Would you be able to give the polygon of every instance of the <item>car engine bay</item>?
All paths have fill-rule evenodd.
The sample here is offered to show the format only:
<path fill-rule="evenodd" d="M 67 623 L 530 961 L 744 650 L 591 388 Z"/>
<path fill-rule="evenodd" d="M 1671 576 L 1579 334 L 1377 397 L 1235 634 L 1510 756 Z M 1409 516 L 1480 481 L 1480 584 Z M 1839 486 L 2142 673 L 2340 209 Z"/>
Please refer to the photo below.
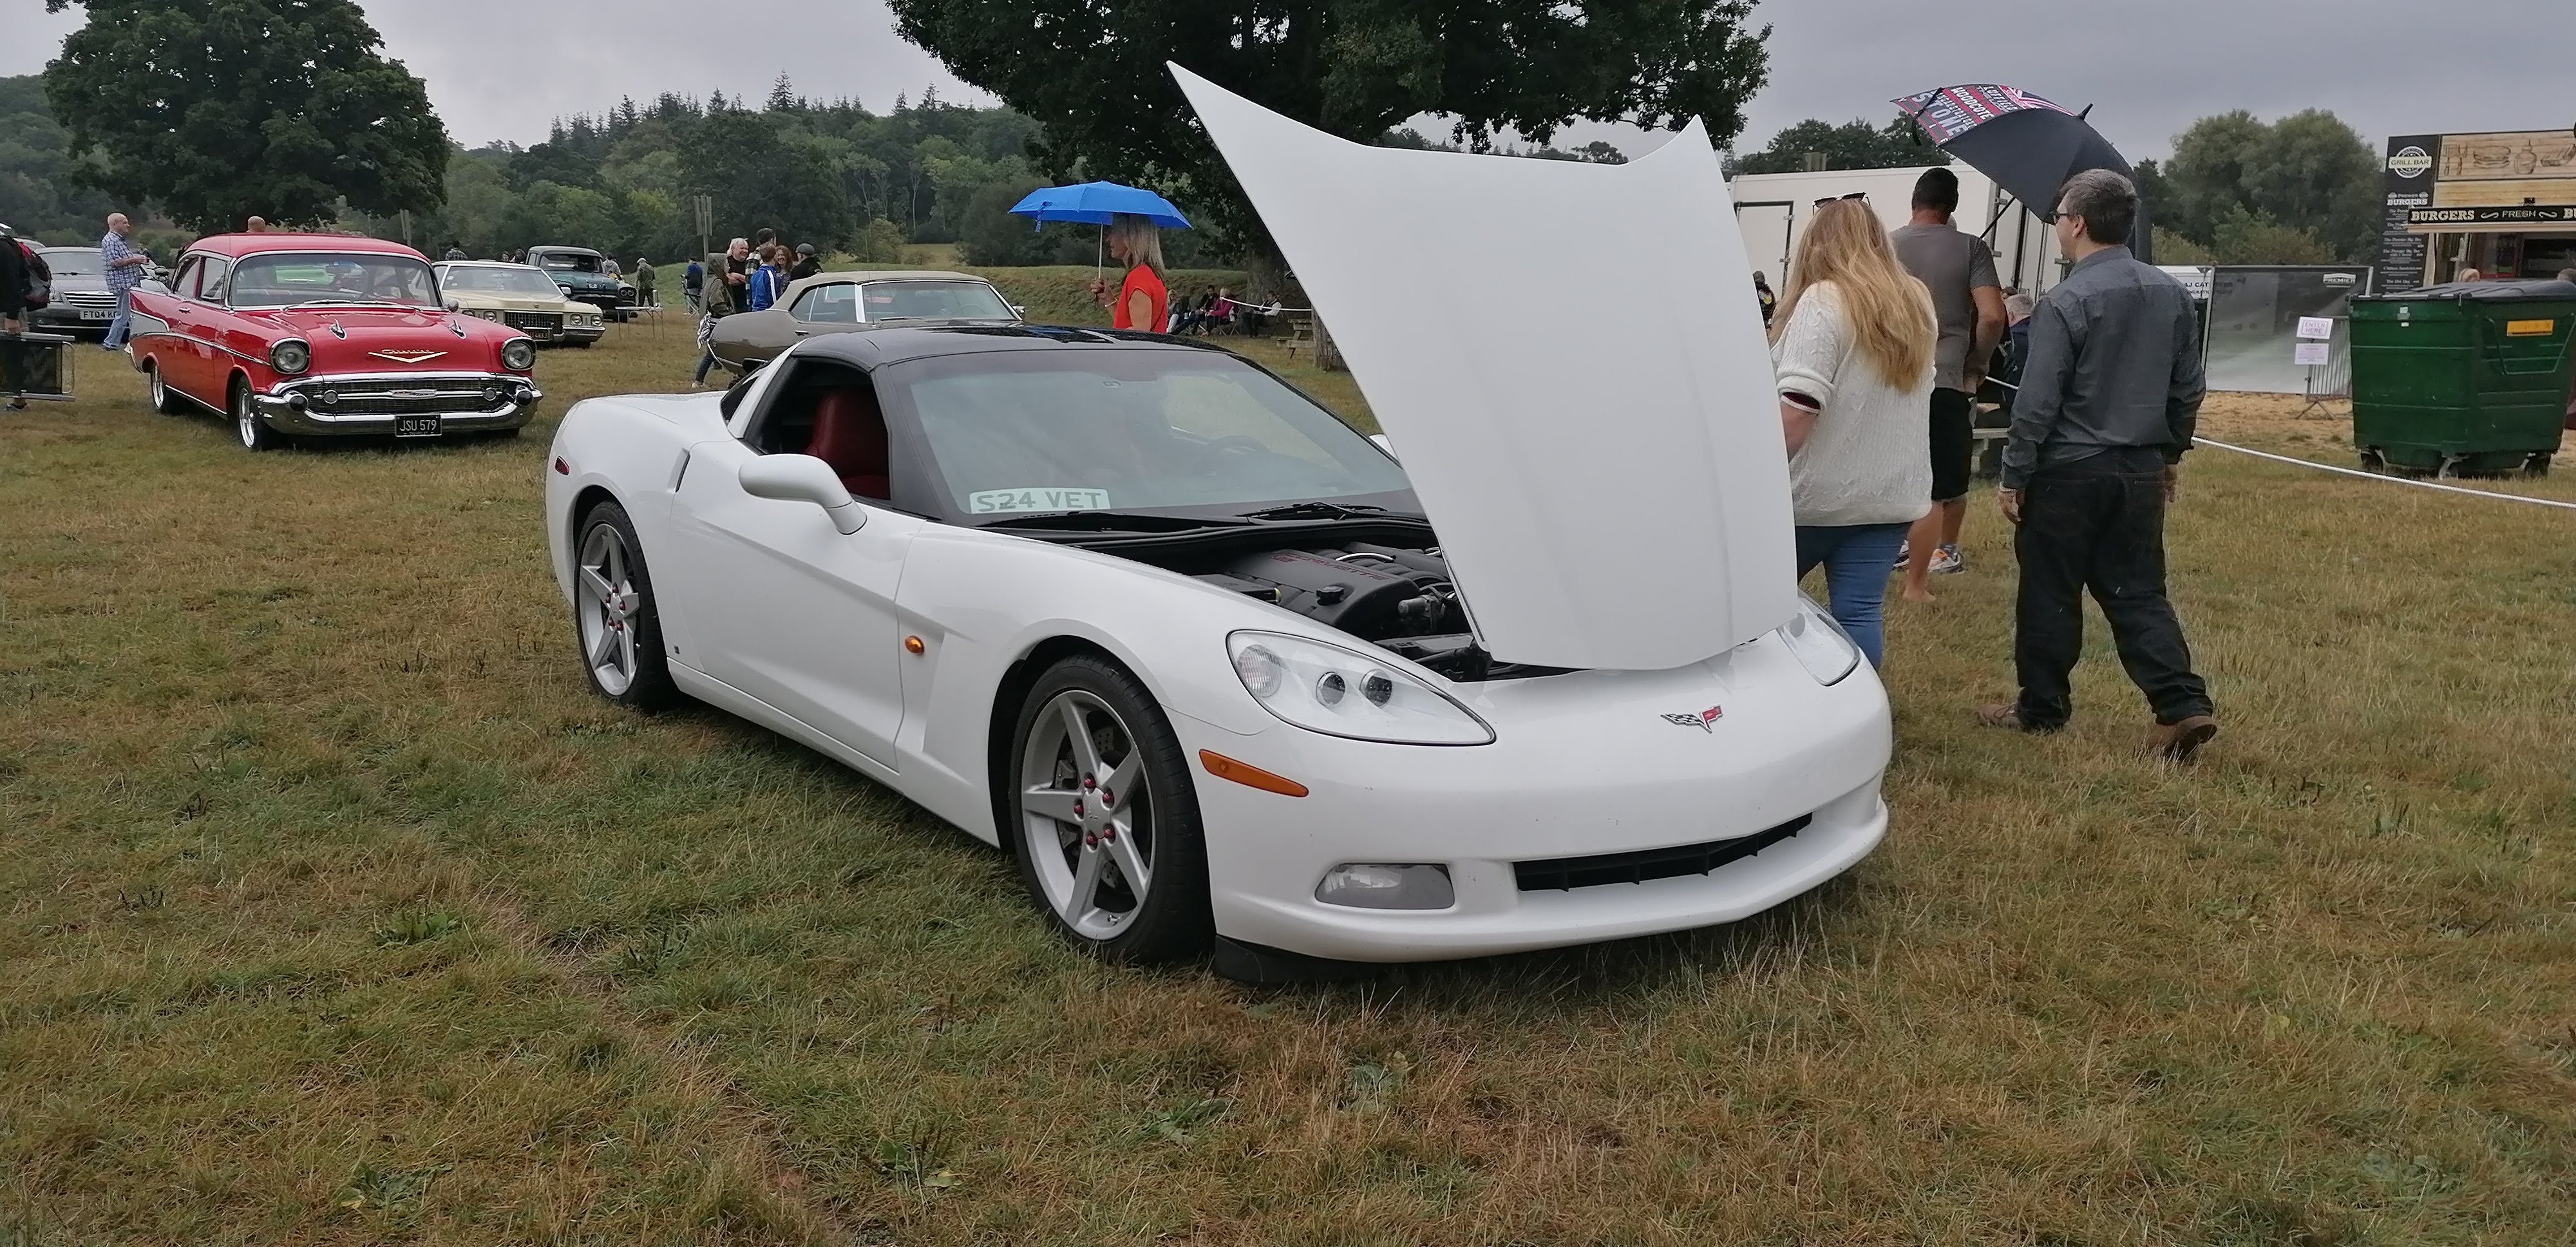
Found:
<path fill-rule="evenodd" d="M 1085 544 L 1187 574 L 1210 584 L 1291 610 L 1462 682 L 1556 674 L 1562 669 L 1497 662 L 1478 644 L 1468 615 L 1433 532 L 1421 524 L 1299 525 L 1315 531 L 1262 534 L 1270 540 L 1249 543 L 1241 531 L 1169 542 Z"/>

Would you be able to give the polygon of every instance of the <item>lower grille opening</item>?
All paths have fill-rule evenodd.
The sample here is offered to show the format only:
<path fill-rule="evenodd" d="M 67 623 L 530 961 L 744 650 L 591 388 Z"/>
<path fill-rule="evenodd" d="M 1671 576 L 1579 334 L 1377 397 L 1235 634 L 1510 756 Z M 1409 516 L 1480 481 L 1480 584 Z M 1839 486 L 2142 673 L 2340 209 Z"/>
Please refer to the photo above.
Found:
<path fill-rule="evenodd" d="M 1811 824 L 1813 815 L 1801 815 L 1778 826 L 1740 838 L 1637 851 L 1513 863 L 1520 891 L 1562 890 L 1706 874 L 1786 840 Z"/>

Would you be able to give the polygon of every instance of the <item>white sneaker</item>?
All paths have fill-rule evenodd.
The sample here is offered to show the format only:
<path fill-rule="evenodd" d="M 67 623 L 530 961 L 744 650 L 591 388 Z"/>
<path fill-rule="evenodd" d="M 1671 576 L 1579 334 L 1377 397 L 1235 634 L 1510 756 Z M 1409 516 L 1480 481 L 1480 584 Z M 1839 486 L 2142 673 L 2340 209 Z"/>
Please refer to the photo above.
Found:
<path fill-rule="evenodd" d="M 1895 567 L 1899 569 L 1905 568 L 1910 559 L 1910 541 L 1902 543 L 1895 557 Z"/>
<path fill-rule="evenodd" d="M 1950 574 L 1965 571 L 1964 559 L 1955 545 L 1945 544 L 1938 549 L 1928 565 L 1928 571 L 1932 574 Z"/>

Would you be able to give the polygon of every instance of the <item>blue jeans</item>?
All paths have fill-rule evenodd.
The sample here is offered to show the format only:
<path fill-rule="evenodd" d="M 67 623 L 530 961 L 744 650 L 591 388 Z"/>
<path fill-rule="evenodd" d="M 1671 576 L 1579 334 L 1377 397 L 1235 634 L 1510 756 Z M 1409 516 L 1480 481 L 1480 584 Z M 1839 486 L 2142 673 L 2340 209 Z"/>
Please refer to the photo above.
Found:
<path fill-rule="evenodd" d="M 1799 526 L 1795 529 L 1797 568 L 1801 577 L 1821 563 L 1825 566 L 1831 613 L 1876 668 L 1883 665 L 1883 607 L 1887 583 L 1911 523 L 1836 526 Z"/>
<path fill-rule="evenodd" d="M 109 350 L 122 349 L 131 333 L 131 289 L 116 291 L 117 310 L 102 341 L 102 346 Z"/>

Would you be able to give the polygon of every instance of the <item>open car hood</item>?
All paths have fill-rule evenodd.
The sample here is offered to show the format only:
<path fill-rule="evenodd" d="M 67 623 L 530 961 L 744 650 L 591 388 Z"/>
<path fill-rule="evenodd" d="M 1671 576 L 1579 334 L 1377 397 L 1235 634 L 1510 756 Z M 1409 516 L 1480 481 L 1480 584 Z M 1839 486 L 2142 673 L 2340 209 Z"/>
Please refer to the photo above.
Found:
<path fill-rule="evenodd" d="M 1581 668 L 1668 669 L 1711 657 L 1788 622 L 1796 608 L 1792 517 L 1775 379 L 1719 160 L 1697 121 L 1650 155 L 1621 166 L 1369 147 L 1313 131 L 1175 66 L 1171 68 L 1338 344 L 1423 502 L 1486 650 L 1505 662 Z"/>

